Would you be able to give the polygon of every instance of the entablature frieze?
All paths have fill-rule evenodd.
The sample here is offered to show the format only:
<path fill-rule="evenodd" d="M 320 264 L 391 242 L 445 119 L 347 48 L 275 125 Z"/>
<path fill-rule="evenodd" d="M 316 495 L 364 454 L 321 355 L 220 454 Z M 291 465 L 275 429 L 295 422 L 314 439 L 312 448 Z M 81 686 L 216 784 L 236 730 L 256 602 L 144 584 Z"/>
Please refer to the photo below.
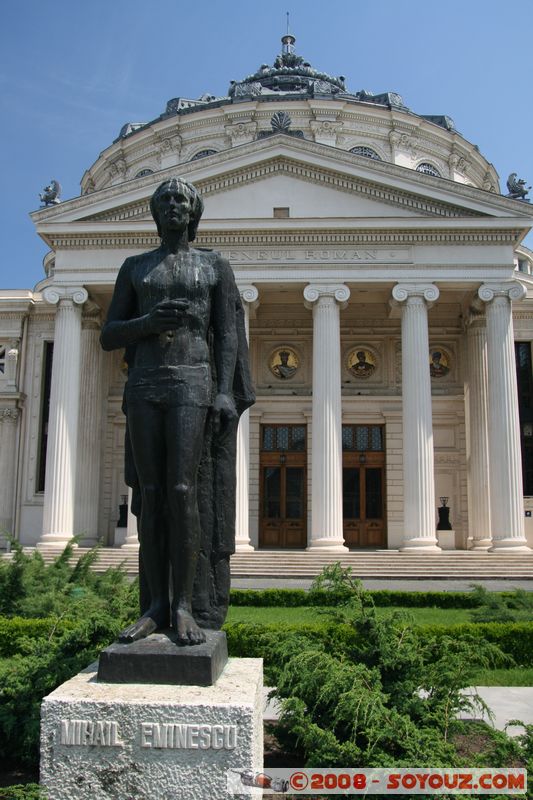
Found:
<path fill-rule="evenodd" d="M 521 233 L 520 229 L 492 230 L 426 230 L 412 231 L 367 229 L 355 231 L 310 231 L 282 232 L 258 230 L 252 231 L 199 231 L 196 242 L 199 246 L 235 250 L 252 247 L 258 249 L 281 247 L 308 247 L 316 246 L 334 248 L 365 246 L 381 246 L 388 249 L 400 246 L 431 245 L 461 245 L 476 246 L 515 245 L 518 237 Z M 159 238 L 155 232 L 123 232 L 104 233 L 84 232 L 49 234 L 49 240 L 54 250 L 59 250 L 155 248 L 160 244 Z"/>

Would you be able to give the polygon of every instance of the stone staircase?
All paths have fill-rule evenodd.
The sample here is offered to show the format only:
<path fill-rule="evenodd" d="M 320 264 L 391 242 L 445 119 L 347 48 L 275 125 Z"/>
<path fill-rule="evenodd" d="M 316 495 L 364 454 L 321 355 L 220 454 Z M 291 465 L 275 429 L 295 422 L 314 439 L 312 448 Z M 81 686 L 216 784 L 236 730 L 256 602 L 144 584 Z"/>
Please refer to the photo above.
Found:
<path fill-rule="evenodd" d="M 513 580 L 533 579 L 533 553 L 510 553 L 494 554 L 483 552 L 455 551 L 445 551 L 441 553 L 415 554 L 402 553 L 393 550 L 371 551 L 353 551 L 343 554 L 282 550 L 262 550 L 232 555 L 231 570 L 233 578 L 312 578 L 320 573 L 326 564 L 341 562 L 343 567 L 351 566 L 353 575 L 362 578 L 421 579 L 464 579 L 473 580 L 506 579 Z M 100 571 L 121 565 L 129 575 L 136 575 L 138 570 L 138 551 L 113 548 L 101 548 L 94 569 Z M 51 561 L 55 554 L 52 550 L 40 551 L 47 562 Z M 87 552 L 86 548 L 79 547 L 76 552 L 78 557 Z M 25 548 L 28 553 L 33 548 Z"/>

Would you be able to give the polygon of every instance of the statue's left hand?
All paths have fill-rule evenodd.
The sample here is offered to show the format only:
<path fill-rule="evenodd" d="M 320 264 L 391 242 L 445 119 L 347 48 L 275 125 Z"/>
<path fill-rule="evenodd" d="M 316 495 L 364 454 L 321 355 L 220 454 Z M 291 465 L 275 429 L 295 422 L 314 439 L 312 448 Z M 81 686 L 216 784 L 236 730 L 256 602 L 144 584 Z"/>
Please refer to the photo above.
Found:
<path fill-rule="evenodd" d="M 226 424 L 238 418 L 238 413 L 232 395 L 220 393 L 216 397 L 213 408 L 215 432 L 220 432 L 221 425 Z"/>

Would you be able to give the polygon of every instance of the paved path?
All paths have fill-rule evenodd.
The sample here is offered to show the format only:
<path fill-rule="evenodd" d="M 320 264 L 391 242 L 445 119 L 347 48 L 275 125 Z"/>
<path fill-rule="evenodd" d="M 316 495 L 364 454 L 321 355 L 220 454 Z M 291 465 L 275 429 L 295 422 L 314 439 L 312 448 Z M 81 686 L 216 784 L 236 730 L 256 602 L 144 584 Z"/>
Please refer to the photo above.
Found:
<path fill-rule="evenodd" d="M 477 712 L 460 714 L 461 719 L 482 719 L 498 729 L 503 730 L 511 720 L 520 720 L 526 724 L 533 724 L 533 687 L 483 687 L 477 687 L 476 691 L 489 707 L 494 715 L 492 722 L 489 715 L 482 709 Z M 263 717 L 265 721 L 276 721 L 279 717 L 279 702 L 275 699 L 268 699 L 268 695 L 272 688 L 264 687 L 264 706 Z M 524 732 L 523 727 L 511 726 L 506 731 L 513 736 Z M 465 690 L 466 693 L 472 693 L 472 690 Z"/>

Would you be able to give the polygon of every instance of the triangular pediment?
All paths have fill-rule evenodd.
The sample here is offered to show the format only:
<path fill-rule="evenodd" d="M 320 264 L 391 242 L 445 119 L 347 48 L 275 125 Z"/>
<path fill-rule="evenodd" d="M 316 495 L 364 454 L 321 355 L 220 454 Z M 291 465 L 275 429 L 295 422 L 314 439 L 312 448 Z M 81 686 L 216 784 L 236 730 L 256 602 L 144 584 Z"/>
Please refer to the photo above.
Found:
<path fill-rule="evenodd" d="M 447 220 L 476 219 L 490 224 L 491 218 L 523 218 L 526 226 L 531 223 L 533 212 L 530 206 L 448 180 L 434 178 L 397 165 L 361 158 L 337 149 L 305 140 L 278 136 L 223 151 L 204 159 L 179 165 L 144 178 L 129 181 L 33 214 L 36 224 L 68 226 L 122 226 L 132 223 L 145 229 L 155 229 L 149 210 L 149 199 L 155 187 L 165 178 L 177 173 L 194 183 L 204 198 L 206 208 L 201 227 L 209 226 L 210 220 L 273 219 L 273 208 L 288 208 L 290 219 L 350 220 L 400 218 Z"/>
<path fill-rule="evenodd" d="M 285 158 L 276 158 L 259 165 L 252 165 L 230 174 L 194 181 L 205 202 L 204 220 L 254 218 L 263 219 L 273 217 L 273 208 L 288 208 L 291 218 L 365 218 L 406 216 L 445 217 L 481 216 L 474 211 L 438 201 L 367 180 Z M 98 221 L 115 222 L 127 219 L 150 220 L 149 198 L 85 217 L 84 221 Z"/>

